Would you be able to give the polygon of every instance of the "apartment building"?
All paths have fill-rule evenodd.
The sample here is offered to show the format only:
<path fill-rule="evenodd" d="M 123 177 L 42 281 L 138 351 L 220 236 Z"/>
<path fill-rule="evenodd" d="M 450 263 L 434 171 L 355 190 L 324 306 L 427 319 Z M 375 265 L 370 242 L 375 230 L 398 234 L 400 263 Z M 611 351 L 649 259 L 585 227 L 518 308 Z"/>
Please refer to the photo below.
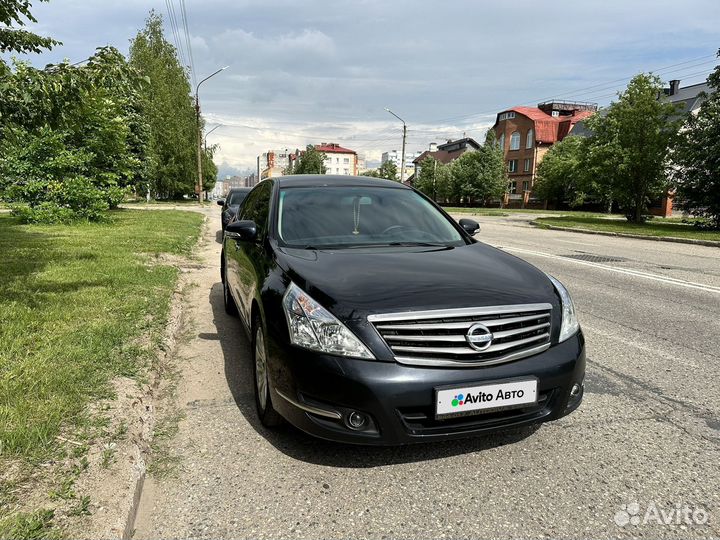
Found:
<path fill-rule="evenodd" d="M 597 104 L 554 100 L 538 104 L 538 107 L 514 107 L 498 113 L 493 129 L 505 156 L 509 178 L 507 202 L 512 205 L 514 201 L 524 206 L 531 196 L 533 186 L 536 176 L 537 167 L 544 155 L 553 144 L 562 140 L 570 133 L 578 122 L 588 117 L 597 111 Z"/>
<path fill-rule="evenodd" d="M 326 174 L 341 175 L 358 175 L 358 157 L 356 152 L 350 149 L 341 146 L 335 143 L 323 143 L 315 146 L 315 149 L 325 154 L 325 160 Z"/>
<path fill-rule="evenodd" d="M 402 152 L 397 150 L 392 150 L 387 152 L 383 152 L 381 156 L 381 164 L 385 164 L 387 162 L 391 162 L 395 164 L 398 172 L 397 177 L 400 178 L 402 156 Z M 406 151 L 405 158 L 405 178 L 409 178 L 415 171 L 415 165 L 414 160 L 423 153 L 422 151 L 410 152 Z"/>

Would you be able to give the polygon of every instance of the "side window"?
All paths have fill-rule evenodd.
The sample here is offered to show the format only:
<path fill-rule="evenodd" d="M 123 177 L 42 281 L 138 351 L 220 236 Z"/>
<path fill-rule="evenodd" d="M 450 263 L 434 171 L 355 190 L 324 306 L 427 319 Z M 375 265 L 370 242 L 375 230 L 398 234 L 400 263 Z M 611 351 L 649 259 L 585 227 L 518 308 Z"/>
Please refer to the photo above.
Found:
<path fill-rule="evenodd" d="M 267 230 L 267 225 L 269 213 L 269 207 L 272 190 L 272 182 L 268 181 L 263 181 L 259 186 L 250 193 L 241 208 L 240 220 L 251 220 L 255 222 L 257 226 L 259 235 L 264 234 Z"/>

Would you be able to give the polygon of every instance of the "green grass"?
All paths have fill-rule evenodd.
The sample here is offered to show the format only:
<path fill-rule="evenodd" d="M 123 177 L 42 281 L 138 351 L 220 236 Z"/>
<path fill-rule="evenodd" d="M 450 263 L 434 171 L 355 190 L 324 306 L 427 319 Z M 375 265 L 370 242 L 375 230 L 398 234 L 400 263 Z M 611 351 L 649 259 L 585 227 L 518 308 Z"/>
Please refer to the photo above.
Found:
<path fill-rule="evenodd" d="M 619 215 L 601 213 L 566 210 L 553 210 L 531 209 L 487 208 L 452 207 L 444 207 L 445 211 L 451 214 L 456 213 L 469 213 L 478 215 L 495 216 L 508 216 L 514 214 L 543 214 L 565 216 L 563 215 L 586 217 L 619 217 Z"/>
<path fill-rule="evenodd" d="M 484 216 L 506 216 L 510 215 L 508 211 L 504 209 L 492 208 L 475 208 L 453 207 L 442 207 L 446 212 L 450 214 L 457 213 L 465 213 Z"/>
<path fill-rule="evenodd" d="M 54 456 L 59 444 L 55 438 L 62 432 L 79 437 L 88 423 L 87 404 L 98 399 L 112 397 L 109 381 L 116 376 L 138 376 L 144 373 L 152 360 L 154 347 L 162 334 L 178 270 L 170 266 L 149 264 L 147 259 L 162 253 L 188 255 L 197 240 L 203 216 L 192 212 L 167 211 L 159 212 L 123 210 L 113 212 L 110 223 L 63 226 L 23 226 L 13 217 L 0 214 L 0 252 L 2 259 L 0 278 L 0 468 L 7 457 L 31 464 Z"/>
<path fill-rule="evenodd" d="M 9 517 L 4 518 L 0 518 L 0 538 L 7 539 L 39 540 L 60 539 L 62 536 L 59 530 L 53 526 L 54 513 L 52 510 L 44 509 L 29 513 L 19 513 Z"/>
<path fill-rule="evenodd" d="M 540 225 L 546 225 L 575 228 L 596 231 L 666 237 L 671 237 L 702 240 L 720 241 L 720 231 L 710 231 L 695 228 L 692 224 L 684 223 L 678 219 L 670 219 L 656 218 L 642 224 L 631 223 L 623 219 L 606 219 L 594 217 L 564 216 L 539 218 L 535 221 Z"/>
<path fill-rule="evenodd" d="M 184 199 L 162 200 L 151 199 L 149 204 L 145 198 L 140 198 L 136 199 L 130 199 L 122 202 L 123 205 L 151 205 L 164 206 L 187 205 L 194 205 L 211 203 L 215 204 L 215 201 L 203 201 L 203 203 L 199 203 L 196 199 Z"/>

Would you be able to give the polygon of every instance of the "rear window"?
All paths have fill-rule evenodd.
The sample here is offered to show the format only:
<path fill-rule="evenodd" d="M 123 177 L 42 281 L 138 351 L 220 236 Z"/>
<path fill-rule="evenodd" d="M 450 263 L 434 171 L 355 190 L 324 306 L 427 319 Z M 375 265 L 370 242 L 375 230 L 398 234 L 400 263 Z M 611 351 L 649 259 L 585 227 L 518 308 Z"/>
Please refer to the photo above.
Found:
<path fill-rule="evenodd" d="M 247 196 L 248 192 L 234 192 L 231 193 L 228 201 L 228 205 L 236 206 L 241 204 Z"/>

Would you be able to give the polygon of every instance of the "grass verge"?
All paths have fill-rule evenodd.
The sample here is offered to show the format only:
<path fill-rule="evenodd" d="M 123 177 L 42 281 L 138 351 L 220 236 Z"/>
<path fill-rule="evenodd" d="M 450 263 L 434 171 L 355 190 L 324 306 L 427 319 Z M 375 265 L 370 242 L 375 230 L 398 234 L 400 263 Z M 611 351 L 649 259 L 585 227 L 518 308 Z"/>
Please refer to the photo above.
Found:
<path fill-rule="evenodd" d="M 566 210 L 551 210 L 533 209 L 485 208 L 455 207 L 443 207 L 445 211 L 451 214 L 456 213 L 469 213 L 478 215 L 495 216 L 508 216 L 514 214 L 539 214 L 565 216 L 592 217 L 604 218 L 611 217 L 620 217 L 619 215 L 602 213 L 589 212 Z"/>
<path fill-rule="evenodd" d="M 642 224 L 631 223 L 625 220 L 615 220 L 592 217 L 570 216 L 561 216 L 557 217 L 541 217 L 536 220 L 536 224 L 573 228 L 584 230 L 663 237 L 671 237 L 687 239 L 720 241 L 720 231 L 711 231 L 699 229 L 688 223 L 684 223 L 676 219 L 669 219 L 657 218 Z"/>
<path fill-rule="evenodd" d="M 152 359 L 153 343 L 148 343 L 148 336 L 159 336 L 166 320 L 171 295 L 177 279 L 177 269 L 169 266 L 149 264 L 147 259 L 164 253 L 188 255 L 197 240 L 203 217 L 197 213 L 172 211 L 156 212 L 122 210 L 113 213 L 110 223 L 61 226 L 25 226 L 9 215 L 0 215 L 0 250 L 3 266 L 0 276 L 0 461 L 11 459 L 33 464 L 53 457 L 61 431 L 81 431 L 87 421 L 86 404 L 112 395 L 109 381 L 116 376 L 136 376 L 142 374 Z"/>

